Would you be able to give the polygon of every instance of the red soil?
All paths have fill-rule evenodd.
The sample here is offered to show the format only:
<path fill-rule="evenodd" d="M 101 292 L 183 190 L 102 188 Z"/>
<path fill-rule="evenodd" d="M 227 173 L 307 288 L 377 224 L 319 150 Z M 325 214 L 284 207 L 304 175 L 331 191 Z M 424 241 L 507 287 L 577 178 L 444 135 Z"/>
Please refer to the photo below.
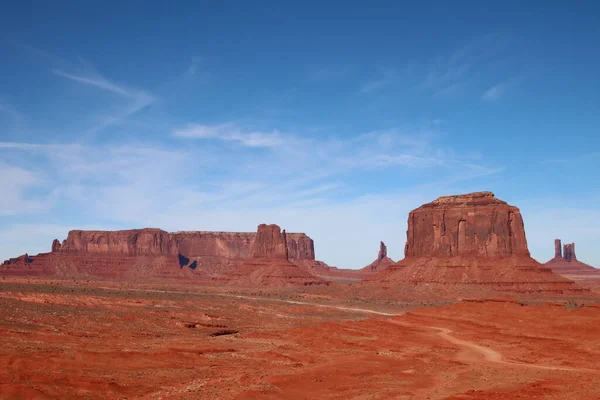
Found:
<path fill-rule="evenodd" d="M 344 299 L 337 287 L 270 290 L 262 295 L 195 286 L 136 285 L 56 281 L 29 282 L 8 278 L 0 281 L 0 398 L 84 398 L 279 399 L 344 399 L 351 398 L 396 399 L 510 399 L 524 397 L 546 399 L 600 399 L 600 342 L 600 306 L 579 307 L 573 300 L 565 305 L 522 305 L 517 301 L 470 301 L 444 307 L 415 309 L 420 305 L 389 302 L 384 307 L 374 299 L 363 301 Z"/>

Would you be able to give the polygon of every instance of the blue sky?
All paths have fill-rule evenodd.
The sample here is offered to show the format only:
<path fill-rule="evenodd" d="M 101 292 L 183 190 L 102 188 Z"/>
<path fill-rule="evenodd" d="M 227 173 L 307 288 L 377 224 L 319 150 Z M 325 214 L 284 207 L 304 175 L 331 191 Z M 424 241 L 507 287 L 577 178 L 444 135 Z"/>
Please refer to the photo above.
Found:
<path fill-rule="evenodd" d="M 385 241 L 394 260 L 403 257 L 407 214 L 412 209 L 441 195 L 487 190 L 523 210 L 531 254 L 542 262 L 552 257 L 554 237 L 576 242 L 579 259 L 600 267 L 600 195 L 598 172 L 600 168 L 600 56 L 598 52 L 600 6 L 592 2 L 485 6 L 478 2 L 423 2 L 409 6 L 390 2 L 277 2 L 193 2 L 128 2 L 54 2 L 52 7 L 24 1 L 5 8 L 0 16 L 0 259 L 50 250 L 51 239 L 65 237 L 69 229 L 120 229 L 155 226 L 168 230 L 213 230 L 254 231 L 260 222 L 277 223 L 289 231 L 304 231 L 316 240 L 317 258 L 338 267 L 360 268 L 377 256 L 379 239 Z"/>

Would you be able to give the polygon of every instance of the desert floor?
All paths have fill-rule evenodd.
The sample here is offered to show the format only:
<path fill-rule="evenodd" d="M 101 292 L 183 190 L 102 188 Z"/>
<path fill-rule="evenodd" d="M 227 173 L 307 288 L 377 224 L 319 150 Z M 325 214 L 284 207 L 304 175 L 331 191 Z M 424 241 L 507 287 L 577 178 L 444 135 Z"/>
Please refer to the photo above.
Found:
<path fill-rule="evenodd" d="M 88 398 L 119 399 L 143 398 L 158 399 L 565 399 L 600 399 L 600 306 L 593 304 L 539 304 L 504 301 L 463 301 L 453 305 L 340 299 L 334 289 L 314 291 L 302 289 L 270 291 L 182 285 L 164 285 L 13 279 L 0 280 L 0 398 L 49 399 Z"/>

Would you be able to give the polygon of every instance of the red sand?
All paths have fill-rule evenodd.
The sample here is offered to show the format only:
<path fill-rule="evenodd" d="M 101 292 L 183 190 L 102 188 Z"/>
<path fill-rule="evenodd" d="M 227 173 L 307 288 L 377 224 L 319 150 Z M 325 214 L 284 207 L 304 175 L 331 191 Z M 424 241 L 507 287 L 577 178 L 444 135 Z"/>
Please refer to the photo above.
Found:
<path fill-rule="evenodd" d="M 561 305 L 522 305 L 514 301 L 470 301 L 442 307 L 420 308 L 420 304 L 367 299 L 362 301 L 345 298 L 339 286 L 246 291 L 185 285 L 170 286 L 112 283 L 39 281 L 35 282 L 9 278 L 0 281 L 0 398 L 83 398 L 284 399 L 507 399 L 522 398 L 559 399 L 600 399 L 600 306 L 579 307 L 580 299 Z"/>

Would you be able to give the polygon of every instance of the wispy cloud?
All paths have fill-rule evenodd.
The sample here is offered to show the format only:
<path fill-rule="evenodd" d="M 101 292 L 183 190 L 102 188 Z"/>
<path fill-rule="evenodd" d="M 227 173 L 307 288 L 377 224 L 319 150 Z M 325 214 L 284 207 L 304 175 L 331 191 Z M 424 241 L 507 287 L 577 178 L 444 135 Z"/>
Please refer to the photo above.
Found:
<path fill-rule="evenodd" d="M 127 90 L 122 87 L 115 84 L 101 77 L 89 77 L 66 73 L 60 70 L 53 70 L 54 74 L 66 78 L 73 80 L 77 82 L 89 85 L 105 90 L 118 94 L 124 97 L 136 98 L 138 94 L 134 92 Z"/>
<path fill-rule="evenodd" d="M 87 85 L 113 93 L 131 101 L 128 104 L 119 108 L 116 112 L 101 118 L 100 122 L 87 131 L 87 135 L 91 135 L 111 125 L 117 124 L 134 114 L 147 107 L 156 101 L 156 97 L 145 91 L 129 88 L 115 83 L 107 79 L 96 73 L 87 75 L 69 73 L 56 69 L 52 71 L 56 75 L 82 84 Z"/>
<path fill-rule="evenodd" d="M 204 80 L 207 80 L 211 78 L 211 74 L 208 71 L 205 65 L 207 60 L 203 57 L 195 56 L 191 58 L 191 61 L 187 69 L 184 74 L 184 77 L 199 77 Z"/>
<path fill-rule="evenodd" d="M 512 78 L 496 84 L 490 87 L 482 94 L 481 99 L 487 102 L 494 102 L 498 100 L 505 95 L 508 91 L 513 89 L 520 83 L 524 80 L 524 76 L 519 76 L 521 77 Z"/>
<path fill-rule="evenodd" d="M 26 213 L 36 213 L 47 208 L 48 204 L 42 199 L 30 196 L 26 193 L 29 189 L 34 187 L 43 180 L 33 172 L 17 166 L 9 165 L 0 160 L 0 182 L 2 182 L 2 195 L 0 195 L 0 216 L 15 215 Z"/>
<path fill-rule="evenodd" d="M 380 70 L 377 78 L 367 81 L 361 88 L 361 92 L 370 93 L 397 86 L 402 85 L 404 90 L 408 89 L 428 94 L 436 98 L 450 97 L 465 93 L 474 88 L 474 78 L 481 78 L 491 63 L 496 62 L 501 57 L 505 44 L 503 39 L 494 35 L 490 35 L 474 39 L 453 51 L 442 54 L 430 59 L 413 60 L 401 67 L 393 67 Z M 505 87 L 499 87 L 495 90 L 499 93 Z"/>
<path fill-rule="evenodd" d="M 215 139 L 230 142 L 235 142 L 248 147 L 276 147 L 281 145 L 284 141 L 283 135 L 276 130 L 272 132 L 246 131 L 232 123 L 224 123 L 226 124 L 210 125 L 192 124 L 185 127 L 173 131 L 173 136 L 188 139 Z"/>

